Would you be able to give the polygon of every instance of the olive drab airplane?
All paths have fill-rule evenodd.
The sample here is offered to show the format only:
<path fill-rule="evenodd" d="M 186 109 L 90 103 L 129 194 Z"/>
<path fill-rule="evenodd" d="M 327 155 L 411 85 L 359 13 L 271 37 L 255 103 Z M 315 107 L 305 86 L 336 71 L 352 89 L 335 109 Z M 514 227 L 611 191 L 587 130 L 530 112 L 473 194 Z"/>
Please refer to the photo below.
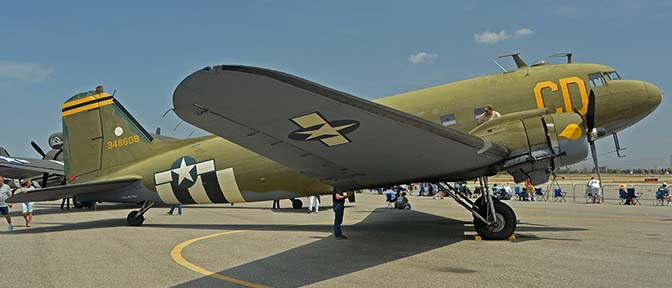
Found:
<path fill-rule="evenodd" d="M 75 95 L 62 105 L 67 185 L 41 189 L 13 196 L 8 202 L 51 200 L 74 196 L 83 201 L 143 203 L 141 208 L 128 214 L 129 225 L 141 225 L 146 211 L 154 205 L 177 204 L 235 203 L 290 198 L 421 181 L 439 183 L 441 188 L 472 213 L 476 232 L 486 239 L 506 239 L 516 230 L 516 215 L 510 207 L 489 195 L 486 178 L 500 171 L 508 171 L 518 183 L 530 179 L 534 185 L 546 182 L 556 169 L 585 160 L 590 150 L 597 162 L 594 142 L 597 138 L 613 135 L 641 120 L 659 105 L 663 94 L 657 87 L 647 82 L 622 79 L 615 69 L 599 64 L 576 63 L 554 64 L 542 62 L 529 66 L 517 55 L 513 54 L 518 70 L 469 79 L 369 101 L 284 73 L 256 67 L 222 65 L 207 67 L 191 74 L 178 85 L 173 96 L 173 110 L 183 120 L 215 135 L 190 139 L 172 140 L 153 139 L 115 98 L 101 89 Z M 446 182 L 479 178 L 486 188 L 478 200 L 471 201 Z M 502 116 L 479 125 L 485 106 L 492 106 Z"/>

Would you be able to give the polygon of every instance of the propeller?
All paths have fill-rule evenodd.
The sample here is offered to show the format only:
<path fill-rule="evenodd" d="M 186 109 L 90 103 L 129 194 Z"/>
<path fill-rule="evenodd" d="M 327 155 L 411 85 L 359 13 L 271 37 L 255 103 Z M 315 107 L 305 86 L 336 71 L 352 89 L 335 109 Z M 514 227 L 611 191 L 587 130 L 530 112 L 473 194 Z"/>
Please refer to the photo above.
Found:
<path fill-rule="evenodd" d="M 591 89 L 589 96 L 588 103 L 588 107 L 585 120 L 587 128 L 587 136 L 588 142 L 590 146 L 591 154 L 596 173 L 601 187 L 602 185 L 601 176 L 599 168 L 598 155 L 595 143 L 598 137 L 598 132 L 595 126 L 595 94 Z"/>
<path fill-rule="evenodd" d="M 44 160 L 46 156 L 46 155 L 39 145 L 33 141 L 31 141 L 31 145 L 37 152 L 37 153 L 41 155 Z M 49 174 L 50 173 L 43 173 L 42 182 L 40 183 L 42 188 L 45 188 L 47 185 Z"/>
<path fill-rule="evenodd" d="M 46 155 L 39 145 L 33 141 L 31 141 L 31 145 L 37 152 L 39 154 L 44 158 Z"/>

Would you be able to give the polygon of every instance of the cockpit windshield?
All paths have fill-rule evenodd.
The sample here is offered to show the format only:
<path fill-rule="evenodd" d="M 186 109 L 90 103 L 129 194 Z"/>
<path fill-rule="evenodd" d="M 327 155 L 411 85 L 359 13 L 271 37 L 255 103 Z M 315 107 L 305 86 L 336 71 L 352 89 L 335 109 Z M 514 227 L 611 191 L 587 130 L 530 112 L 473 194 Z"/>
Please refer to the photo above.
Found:
<path fill-rule="evenodd" d="M 600 72 L 596 73 L 588 74 L 591 87 L 596 87 L 603 86 L 605 85 L 605 81 Z"/>
<path fill-rule="evenodd" d="M 615 71 L 612 71 L 608 72 L 603 72 L 604 76 L 607 80 L 621 80 L 621 78 L 619 74 Z"/>

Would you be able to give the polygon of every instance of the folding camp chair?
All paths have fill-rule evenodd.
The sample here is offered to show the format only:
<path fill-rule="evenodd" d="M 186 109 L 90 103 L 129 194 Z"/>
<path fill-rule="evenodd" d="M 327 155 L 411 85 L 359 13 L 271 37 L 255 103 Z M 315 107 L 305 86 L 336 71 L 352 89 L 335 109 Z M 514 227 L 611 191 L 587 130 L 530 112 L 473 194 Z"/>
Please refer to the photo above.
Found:
<path fill-rule="evenodd" d="M 561 188 L 557 188 L 555 189 L 554 190 L 554 199 L 553 197 L 554 202 L 557 201 L 564 202 L 562 201 L 566 202 L 565 196 L 566 198 L 566 192 L 562 192 Z"/>
<path fill-rule="evenodd" d="M 546 201 L 546 194 L 544 194 L 542 189 L 540 188 L 535 188 L 535 200 L 540 201 L 538 200 L 542 200 Z"/>
<path fill-rule="evenodd" d="M 637 194 L 636 192 L 635 194 L 635 188 L 627 188 L 628 198 L 631 198 L 632 200 L 632 205 L 637 205 L 637 204 L 641 205 L 641 203 L 639 201 L 640 196 L 641 198 L 642 193 Z"/>
<path fill-rule="evenodd" d="M 523 188 L 521 191 L 520 187 L 516 186 L 515 189 L 516 192 L 515 192 L 518 197 L 519 202 L 520 201 L 524 201 L 529 200 L 528 198 L 528 194 L 526 188 Z"/>
<path fill-rule="evenodd" d="M 394 208 L 394 205 L 396 201 L 397 200 L 393 198 L 393 194 L 386 194 L 386 200 L 387 204 L 386 208 Z"/>
<path fill-rule="evenodd" d="M 620 201 L 619 205 L 621 205 L 625 204 L 628 197 L 627 196 L 627 192 L 623 189 L 619 189 L 619 197 Z"/>
<path fill-rule="evenodd" d="M 666 201 L 668 200 L 669 196 L 668 194 L 661 191 L 656 191 L 656 201 L 655 206 L 659 206 L 658 205 L 662 206 L 666 206 Z"/>

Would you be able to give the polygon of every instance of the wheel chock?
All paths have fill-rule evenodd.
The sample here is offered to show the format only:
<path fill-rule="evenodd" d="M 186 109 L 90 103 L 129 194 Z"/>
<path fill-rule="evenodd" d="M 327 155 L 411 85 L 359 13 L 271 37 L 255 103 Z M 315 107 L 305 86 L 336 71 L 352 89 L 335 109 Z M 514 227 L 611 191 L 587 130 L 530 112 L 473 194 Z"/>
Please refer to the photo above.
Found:
<path fill-rule="evenodd" d="M 507 240 L 512 241 L 510 242 L 514 242 L 516 239 L 515 235 L 510 235 L 512 236 L 509 236 Z"/>
<path fill-rule="evenodd" d="M 475 241 L 481 241 L 482 239 L 482 237 L 478 235 L 475 235 L 474 238 Z"/>

